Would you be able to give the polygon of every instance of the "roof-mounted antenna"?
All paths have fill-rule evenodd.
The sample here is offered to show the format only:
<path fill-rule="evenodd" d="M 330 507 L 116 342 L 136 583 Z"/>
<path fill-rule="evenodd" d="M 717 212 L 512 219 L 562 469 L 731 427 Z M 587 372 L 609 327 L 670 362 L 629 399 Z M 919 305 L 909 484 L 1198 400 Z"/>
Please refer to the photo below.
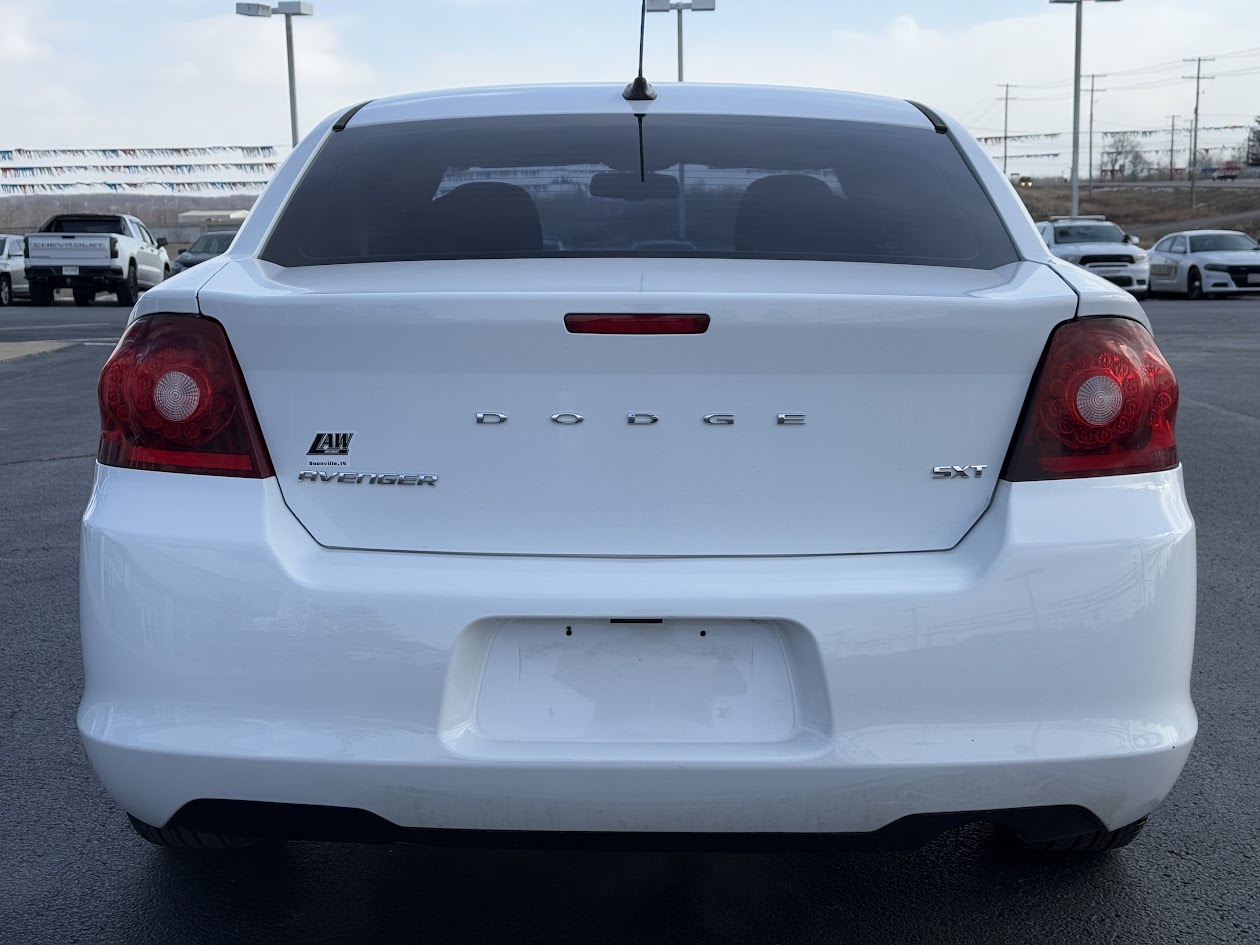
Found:
<path fill-rule="evenodd" d="M 646 15 L 646 0 L 642 0 L 641 7 L 640 40 L 638 70 L 638 75 L 623 91 L 623 98 L 629 101 L 654 101 L 658 95 L 645 78 L 643 72 L 644 42 Z"/>

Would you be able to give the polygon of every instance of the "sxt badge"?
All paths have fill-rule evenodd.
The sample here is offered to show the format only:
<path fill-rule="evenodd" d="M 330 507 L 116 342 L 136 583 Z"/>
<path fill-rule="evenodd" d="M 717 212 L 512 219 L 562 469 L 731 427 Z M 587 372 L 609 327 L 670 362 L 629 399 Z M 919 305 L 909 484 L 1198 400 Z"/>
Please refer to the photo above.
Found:
<path fill-rule="evenodd" d="M 933 467 L 932 474 L 934 479 L 971 478 L 981 478 L 988 465 L 955 466 L 941 466 Z"/>

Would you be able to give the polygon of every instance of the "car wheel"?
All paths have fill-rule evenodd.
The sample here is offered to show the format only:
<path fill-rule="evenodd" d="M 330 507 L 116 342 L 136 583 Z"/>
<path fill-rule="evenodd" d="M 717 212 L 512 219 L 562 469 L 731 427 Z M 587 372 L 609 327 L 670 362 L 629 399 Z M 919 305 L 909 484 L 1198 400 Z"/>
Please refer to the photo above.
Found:
<path fill-rule="evenodd" d="M 119 306 L 131 307 L 136 303 L 139 293 L 139 287 L 136 269 L 133 263 L 128 269 L 125 286 L 116 291 L 117 302 Z"/>
<path fill-rule="evenodd" d="M 1148 819 L 1144 817 L 1132 823 L 1114 830 L 1097 831 L 1072 837 L 1054 840 L 1029 842 L 1014 838 L 1018 846 L 1033 852 L 1056 853 L 1102 853 L 1121 848 L 1129 844 L 1140 834 Z"/>
<path fill-rule="evenodd" d="M 1197 270 L 1192 269 L 1187 276 L 1187 285 L 1186 298 L 1192 300 L 1203 300 L 1205 296 L 1202 285 L 1202 278 Z"/>
<path fill-rule="evenodd" d="M 0 307 L 6 307 L 12 304 L 13 298 L 11 281 L 9 275 L 0 275 Z"/>
<path fill-rule="evenodd" d="M 170 278 L 171 274 L 171 270 L 169 266 L 165 266 L 163 270 L 162 281 Z"/>
<path fill-rule="evenodd" d="M 1198 274 L 1198 270 L 1191 270 L 1186 278 L 1186 298 L 1195 301 L 1202 301 L 1205 296 L 1205 292 L 1203 292 L 1203 277 Z"/>
<path fill-rule="evenodd" d="M 54 291 L 51 287 L 44 285 L 32 285 L 30 288 L 30 296 L 32 305 L 40 307 L 46 307 L 52 305 L 54 298 Z"/>
<path fill-rule="evenodd" d="M 138 835 L 150 843 L 162 847 L 182 849 L 221 850 L 243 849 L 260 845 L 261 841 L 253 838 L 240 837 L 177 827 L 156 827 L 128 814 L 129 821 Z"/>
<path fill-rule="evenodd" d="M 96 297 L 96 291 L 89 289 L 73 289 L 73 295 L 74 301 L 77 306 L 84 307 L 93 305 Z"/>

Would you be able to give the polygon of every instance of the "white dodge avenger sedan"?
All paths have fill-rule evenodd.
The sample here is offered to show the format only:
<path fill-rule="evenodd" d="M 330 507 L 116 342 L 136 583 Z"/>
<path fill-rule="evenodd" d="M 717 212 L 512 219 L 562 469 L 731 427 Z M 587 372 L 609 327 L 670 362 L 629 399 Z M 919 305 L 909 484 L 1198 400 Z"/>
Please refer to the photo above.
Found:
<path fill-rule="evenodd" d="M 145 293 L 99 379 L 101 430 L 95 488 L 82 525 L 81 614 L 86 683 L 77 723 L 98 776 L 143 837 L 163 846 L 228 847 L 268 838 L 564 843 L 592 833 L 612 841 L 915 845 L 954 825 L 983 821 L 1034 850 L 1099 852 L 1129 843 L 1175 783 L 1197 732 L 1189 685 L 1195 616 L 1195 535 L 1175 443 L 1178 385 L 1130 293 L 1050 254 L 1009 183 L 956 122 L 912 102 L 832 92 L 686 84 L 639 102 L 612 85 L 485 89 L 379 99 L 325 120 L 284 163 L 227 253 Z"/>

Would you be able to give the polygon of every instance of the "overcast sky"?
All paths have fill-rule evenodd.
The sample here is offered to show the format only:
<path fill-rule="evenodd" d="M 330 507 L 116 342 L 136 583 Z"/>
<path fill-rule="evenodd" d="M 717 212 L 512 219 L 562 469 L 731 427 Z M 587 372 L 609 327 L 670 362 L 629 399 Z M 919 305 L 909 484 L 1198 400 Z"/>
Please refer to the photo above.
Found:
<path fill-rule="evenodd" d="M 133 147 L 288 143 L 283 21 L 236 17 L 232 0 L 0 0 L 0 58 L 10 82 L 0 126 L 0 147 Z M 916 98 L 950 112 L 977 134 L 1002 134 L 998 82 L 1041 87 L 1012 90 L 1011 133 L 1070 131 L 1073 7 L 1035 0 L 718 0 L 717 12 L 686 15 L 688 80 L 820 86 Z M 632 76 L 637 48 L 637 0 L 315 0 L 316 16 L 295 21 L 301 129 L 358 100 L 416 90 L 489 84 L 604 80 L 623 83 Z M 1205 65 L 1205 75 L 1235 72 L 1206 82 L 1202 108 L 1204 125 L 1247 124 L 1260 110 L 1260 1 L 1126 0 L 1085 4 L 1085 71 L 1110 74 L 1099 82 L 1095 121 L 1099 130 L 1166 128 L 1173 113 L 1188 121 L 1195 99 L 1182 57 L 1231 55 Z M 674 79 L 674 15 L 649 14 L 647 74 L 654 81 Z M 1071 150 L 1066 140 L 1011 143 L 1012 154 Z M 1010 171 L 1044 172 L 1066 160 L 1015 158 Z M 1202 143 L 1216 147 L 1241 140 L 1242 132 L 1207 132 Z M 1148 146 L 1167 147 L 1166 133 Z"/>

